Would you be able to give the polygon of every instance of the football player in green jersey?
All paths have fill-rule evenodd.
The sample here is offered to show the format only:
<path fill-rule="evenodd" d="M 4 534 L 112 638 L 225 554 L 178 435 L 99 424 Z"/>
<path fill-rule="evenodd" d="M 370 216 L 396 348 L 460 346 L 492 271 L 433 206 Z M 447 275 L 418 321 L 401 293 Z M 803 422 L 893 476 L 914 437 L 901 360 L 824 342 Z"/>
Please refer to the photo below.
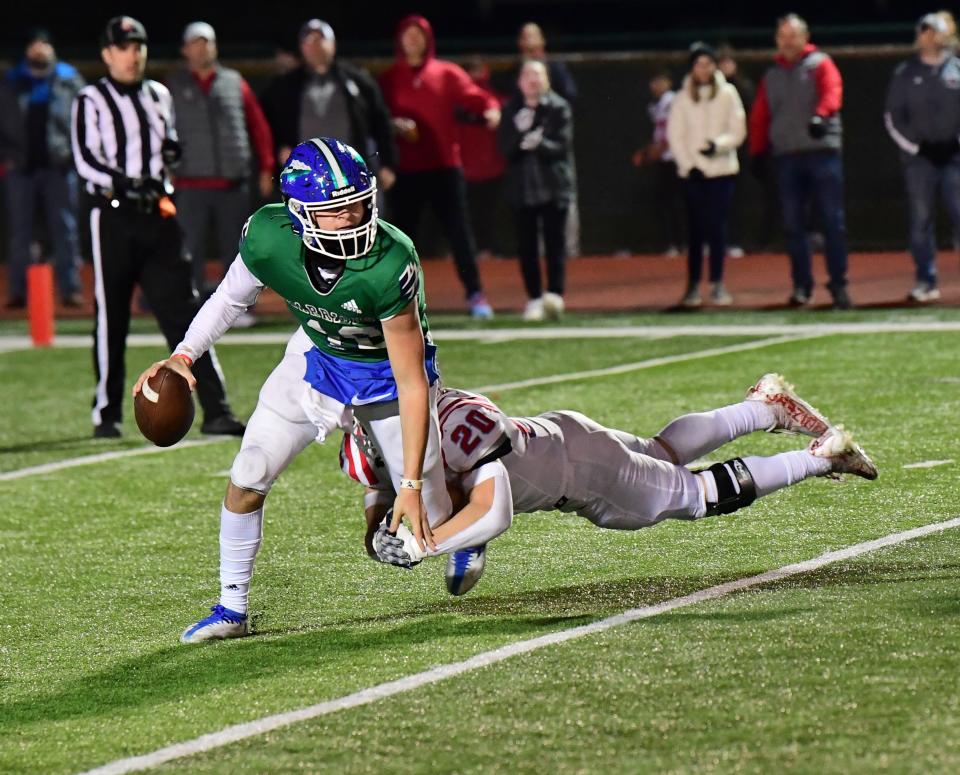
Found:
<path fill-rule="evenodd" d="M 412 243 L 401 231 L 377 218 L 376 182 L 356 150 L 332 138 L 315 138 L 296 146 L 279 177 L 284 203 L 264 206 L 249 219 L 243 231 L 239 254 L 218 289 L 203 306 L 171 357 L 148 368 L 135 384 L 134 394 L 162 365 L 175 370 L 195 385 L 190 367 L 254 301 L 265 286 L 279 293 L 301 326 L 288 343 L 284 358 L 265 382 L 233 465 L 221 513 L 220 554 L 221 595 L 211 615 L 183 631 L 182 643 L 247 635 L 250 631 L 247 604 L 255 556 L 262 540 L 263 504 L 273 481 L 295 456 L 314 440 L 323 441 L 332 430 L 348 430 L 354 417 L 364 425 L 382 453 L 397 492 L 390 529 L 397 530 L 405 517 L 422 548 L 435 548 L 430 527 L 448 519 L 451 509 L 440 456 L 436 409 L 437 369 L 426 317 L 421 265 Z"/>

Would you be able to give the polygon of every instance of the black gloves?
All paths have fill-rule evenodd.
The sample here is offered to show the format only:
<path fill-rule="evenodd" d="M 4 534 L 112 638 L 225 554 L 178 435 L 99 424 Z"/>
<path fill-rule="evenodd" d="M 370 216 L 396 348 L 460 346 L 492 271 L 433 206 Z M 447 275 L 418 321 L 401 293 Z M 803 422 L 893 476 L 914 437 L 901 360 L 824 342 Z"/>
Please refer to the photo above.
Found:
<path fill-rule="evenodd" d="M 818 140 L 824 138 L 827 133 L 827 126 L 826 119 L 822 116 L 818 115 L 814 115 L 810 120 L 807 127 L 809 136 L 813 139 Z"/>
<path fill-rule="evenodd" d="M 114 176 L 113 191 L 115 199 L 124 200 L 143 208 L 152 208 L 166 193 L 161 181 L 151 178 L 133 178 L 122 176 Z"/>
<path fill-rule="evenodd" d="M 709 158 L 714 156 L 717 152 L 717 148 L 715 142 L 710 139 L 705 146 L 699 152 L 700 154 Z"/>
<path fill-rule="evenodd" d="M 182 147 L 179 142 L 170 138 L 165 138 L 162 142 L 160 151 L 164 164 L 168 167 L 174 167 L 178 164 L 182 157 Z"/>
<path fill-rule="evenodd" d="M 688 176 L 688 180 L 702 180 L 706 178 L 703 171 L 696 167 L 694 167 L 689 171 Z"/>
<path fill-rule="evenodd" d="M 918 155 L 925 157 L 933 164 L 938 167 L 942 167 L 949 163 L 954 156 L 960 151 L 960 140 L 953 138 L 949 140 L 936 142 L 924 141 L 920 142 L 918 150 Z"/>

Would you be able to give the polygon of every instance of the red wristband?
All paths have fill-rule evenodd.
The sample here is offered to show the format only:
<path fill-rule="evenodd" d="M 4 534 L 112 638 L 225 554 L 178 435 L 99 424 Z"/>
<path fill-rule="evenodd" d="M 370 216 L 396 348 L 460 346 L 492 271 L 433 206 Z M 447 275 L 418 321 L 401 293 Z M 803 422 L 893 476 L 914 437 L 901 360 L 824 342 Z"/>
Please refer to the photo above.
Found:
<path fill-rule="evenodd" d="M 177 353 L 173 355 L 172 354 L 171 358 L 180 358 L 184 360 L 188 365 L 192 367 L 194 361 L 190 357 L 185 354 L 181 353 Z"/>

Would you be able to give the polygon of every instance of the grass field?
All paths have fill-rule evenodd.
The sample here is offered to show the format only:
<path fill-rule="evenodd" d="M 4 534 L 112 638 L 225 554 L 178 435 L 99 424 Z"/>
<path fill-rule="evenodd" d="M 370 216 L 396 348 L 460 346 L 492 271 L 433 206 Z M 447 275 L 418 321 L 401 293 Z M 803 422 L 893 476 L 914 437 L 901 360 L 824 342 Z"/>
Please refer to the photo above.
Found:
<path fill-rule="evenodd" d="M 307 450 L 280 479 L 270 497 L 252 596 L 257 637 L 188 648 L 176 642 L 182 628 L 202 615 L 216 595 L 218 510 L 236 440 L 10 478 L 23 468 L 144 446 L 130 418 L 122 441 L 89 440 L 90 352 L 84 348 L 0 353 L 0 497 L 0 772 L 73 773 L 274 714 L 314 704 L 509 644 L 810 558 L 828 551 L 958 515 L 957 464 L 905 469 L 916 462 L 960 459 L 954 421 L 960 411 L 955 332 L 825 335 L 703 358 L 701 351 L 771 338 L 765 334 L 524 340 L 505 333 L 502 341 L 442 341 L 441 364 L 448 384 L 469 388 L 682 356 L 662 366 L 489 392 L 511 414 L 574 407 L 609 425 L 651 435 L 676 414 L 733 402 L 764 371 L 781 370 L 823 411 L 854 430 L 881 470 L 877 483 L 807 481 L 730 516 L 627 533 L 601 531 L 572 515 L 519 515 L 510 531 L 490 546 L 486 576 L 464 599 L 445 594 L 441 559 L 407 572 L 373 563 L 363 553 L 358 489 L 338 472 L 335 443 Z M 859 557 L 811 573 L 526 654 L 427 687 L 170 762 L 160 770 L 199 772 L 811 772 L 947 772 L 960 770 L 958 535 L 948 531 Z M 223 345 L 219 349 L 235 408 L 246 415 L 283 345 Z M 960 320 L 960 313 L 718 316 L 722 323 Z M 771 453 L 801 446 L 797 438 L 756 434 L 726 447 L 723 456 Z M 571 326 L 680 323 L 675 317 L 571 318 Z M 164 353 L 159 346 L 129 349 L 130 375 Z"/>

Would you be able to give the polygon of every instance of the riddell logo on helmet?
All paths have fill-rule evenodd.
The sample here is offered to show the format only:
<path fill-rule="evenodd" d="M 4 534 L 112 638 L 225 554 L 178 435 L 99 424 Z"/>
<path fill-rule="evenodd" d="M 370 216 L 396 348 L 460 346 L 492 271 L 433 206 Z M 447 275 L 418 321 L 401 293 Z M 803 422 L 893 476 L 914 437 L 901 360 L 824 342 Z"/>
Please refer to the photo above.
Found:
<path fill-rule="evenodd" d="M 356 185 L 351 185 L 349 186 L 335 190 L 330 195 L 335 198 L 347 195 L 356 191 Z"/>

